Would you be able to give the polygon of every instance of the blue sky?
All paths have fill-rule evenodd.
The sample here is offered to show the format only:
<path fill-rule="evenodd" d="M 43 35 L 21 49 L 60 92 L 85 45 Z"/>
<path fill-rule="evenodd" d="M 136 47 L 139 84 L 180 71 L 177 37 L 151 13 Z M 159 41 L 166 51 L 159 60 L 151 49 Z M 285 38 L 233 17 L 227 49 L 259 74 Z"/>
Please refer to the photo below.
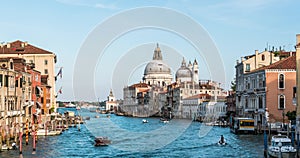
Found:
<path fill-rule="evenodd" d="M 288 51 L 294 50 L 296 34 L 300 32 L 299 14 L 300 12 L 298 8 L 300 2 L 289 0 L 264 0 L 240 1 L 236 0 L 228 1 L 191 1 L 187 0 L 167 1 L 134 1 L 74 0 L 40 1 L 36 0 L 22 1 L 16 1 L 6 1 L 1 3 L 1 11 L 0 32 L 1 42 L 11 42 L 17 40 L 27 41 L 31 44 L 56 53 L 58 58 L 57 67 L 57 72 L 59 67 L 63 67 L 63 78 L 58 80 L 56 88 L 62 87 L 63 93 L 58 96 L 58 100 L 68 101 L 69 100 L 86 100 L 93 101 L 106 99 L 110 89 L 112 89 L 118 98 L 122 98 L 122 85 L 135 83 L 140 81 L 142 77 L 145 64 L 151 59 L 156 43 L 160 43 L 165 61 L 172 69 L 174 74 L 177 68 L 179 68 L 182 57 L 191 60 L 197 59 L 201 68 L 199 76 L 200 79 L 210 79 L 209 71 L 205 64 L 205 60 L 202 55 L 193 48 L 190 43 L 185 40 L 174 33 L 159 29 L 147 28 L 127 32 L 115 40 L 106 48 L 102 58 L 98 60 L 97 66 L 93 68 L 95 75 L 90 77 L 96 78 L 94 84 L 95 88 L 93 96 L 88 93 L 82 93 L 82 96 L 74 96 L 73 91 L 73 78 L 74 67 L 80 48 L 89 35 L 99 25 L 113 16 L 135 8 L 152 6 L 153 7 L 161 7 L 179 12 L 191 18 L 203 27 L 211 37 L 215 44 L 223 61 L 226 76 L 226 80 L 223 84 L 224 88 L 229 88 L 230 84 L 234 77 L 236 60 L 239 60 L 241 56 L 252 54 L 256 50 L 262 51 L 268 46 L 281 47 Z M 130 78 L 118 78 L 119 81 L 126 81 L 121 83 L 115 83 L 114 74 L 120 74 L 115 70 L 122 59 L 126 59 L 130 53 L 134 55 L 134 51 L 143 51 L 145 60 L 137 65 L 130 73 Z M 153 17 L 154 19 L 162 15 L 155 13 Z M 178 20 L 178 25 L 186 26 Z M 169 57 L 168 52 L 174 52 Z M 130 60 L 135 60 L 133 55 Z M 100 43 L 102 37 L 98 37 Z"/>

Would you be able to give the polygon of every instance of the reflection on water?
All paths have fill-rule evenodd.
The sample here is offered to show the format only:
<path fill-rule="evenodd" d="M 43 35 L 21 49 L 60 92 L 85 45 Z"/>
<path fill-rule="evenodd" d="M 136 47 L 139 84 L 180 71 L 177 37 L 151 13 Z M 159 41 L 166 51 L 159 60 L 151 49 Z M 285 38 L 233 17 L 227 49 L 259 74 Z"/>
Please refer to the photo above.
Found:
<path fill-rule="evenodd" d="M 68 157 L 177 157 L 181 156 L 188 157 L 263 157 L 263 135 L 235 135 L 231 133 L 228 128 L 213 127 L 204 137 L 199 138 L 199 130 L 202 125 L 198 122 L 190 122 L 186 120 L 173 120 L 168 124 L 161 123 L 158 118 L 148 118 L 149 123 L 142 123 L 142 118 L 135 118 L 111 115 L 110 119 L 103 115 L 99 118 L 95 118 L 96 113 L 91 113 L 82 109 L 81 116 L 90 116 L 91 118 L 85 125 L 81 125 L 81 131 L 78 131 L 77 128 L 70 128 L 61 135 L 57 136 L 39 137 L 36 149 L 36 153 L 32 155 L 32 145 L 23 145 L 23 158 L 30 157 L 37 158 L 46 157 L 44 158 Z M 94 147 L 94 136 L 108 136 L 112 141 L 112 145 L 103 147 Z M 0 153 L 0 157 L 19 157 L 19 152 L 15 150 L 5 151 Z M 217 145 L 220 135 L 224 136 L 229 145 L 223 146 Z M 178 137 L 172 135 L 179 135 Z"/>

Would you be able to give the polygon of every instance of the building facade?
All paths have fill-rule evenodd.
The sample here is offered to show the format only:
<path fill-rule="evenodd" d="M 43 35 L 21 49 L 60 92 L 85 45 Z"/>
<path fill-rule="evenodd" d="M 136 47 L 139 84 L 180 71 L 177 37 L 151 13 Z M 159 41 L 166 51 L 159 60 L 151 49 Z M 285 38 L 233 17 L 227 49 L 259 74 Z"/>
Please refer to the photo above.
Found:
<path fill-rule="evenodd" d="M 236 115 L 242 117 L 249 117 L 255 119 L 255 125 L 258 131 L 265 124 L 267 120 L 265 120 L 267 109 L 269 113 L 269 123 L 281 122 L 286 123 L 284 120 L 286 111 L 295 111 L 295 107 L 293 104 L 293 88 L 296 84 L 296 62 L 295 57 L 293 52 L 283 53 L 282 54 L 286 55 L 286 54 L 290 55 L 289 57 L 285 56 L 277 55 L 277 57 L 270 55 L 270 58 L 275 59 L 269 64 L 263 66 L 254 63 L 258 63 L 251 59 L 254 59 L 258 57 L 262 60 L 262 55 L 267 55 L 263 53 L 260 54 L 256 53 L 254 57 L 253 55 L 250 60 L 244 60 L 243 59 L 241 63 L 237 63 L 236 70 Z M 254 65 L 253 69 L 248 69 L 246 64 Z M 268 53 L 274 54 L 274 52 L 270 52 Z"/>
<path fill-rule="evenodd" d="M 107 98 L 105 109 L 107 111 L 117 111 L 118 107 L 118 103 L 114 95 L 113 94 L 112 90 L 110 90 L 110 92 Z"/>
<path fill-rule="evenodd" d="M 56 55 L 52 52 L 42 49 L 32 45 L 27 42 L 23 42 L 18 40 L 4 45 L 2 43 L 1 48 L 0 48 L 2 52 L 1 57 L 17 57 L 22 58 L 26 60 L 26 63 L 34 64 L 35 66 L 35 70 L 39 71 L 42 74 L 40 75 L 44 75 L 48 76 L 47 80 L 47 84 L 51 87 L 50 92 L 50 99 L 46 104 L 47 110 L 45 110 L 46 115 L 51 113 L 50 109 L 53 108 L 56 110 L 57 107 L 56 102 L 55 81 L 55 71 Z"/>

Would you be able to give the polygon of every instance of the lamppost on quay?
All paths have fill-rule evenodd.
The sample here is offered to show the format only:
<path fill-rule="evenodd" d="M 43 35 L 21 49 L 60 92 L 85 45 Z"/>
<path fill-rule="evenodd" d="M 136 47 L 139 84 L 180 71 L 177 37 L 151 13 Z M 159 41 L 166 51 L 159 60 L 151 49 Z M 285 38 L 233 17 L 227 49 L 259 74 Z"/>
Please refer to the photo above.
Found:
<path fill-rule="evenodd" d="M 285 123 L 285 113 L 283 108 L 282 113 L 282 115 L 283 127 Z"/>
<path fill-rule="evenodd" d="M 264 124 L 264 157 L 267 157 L 268 143 L 268 138 L 266 132 L 266 128 L 268 125 L 269 115 L 268 108 L 265 108 Z"/>

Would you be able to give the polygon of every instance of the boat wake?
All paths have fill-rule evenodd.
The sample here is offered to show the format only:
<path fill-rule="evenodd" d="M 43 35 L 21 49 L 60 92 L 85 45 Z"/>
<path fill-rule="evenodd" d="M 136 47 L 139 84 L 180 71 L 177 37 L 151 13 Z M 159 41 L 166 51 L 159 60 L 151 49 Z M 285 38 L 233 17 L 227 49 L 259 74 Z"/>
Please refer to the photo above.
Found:
<path fill-rule="evenodd" d="M 149 151 L 161 148 L 167 145 L 175 140 L 188 128 L 192 121 L 186 120 L 178 120 L 174 119 L 168 124 L 166 124 L 157 129 L 151 131 L 143 132 L 137 132 L 131 131 L 121 128 L 110 119 L 100 119 L 101 123 L 98 119 L 92 119 L 86 122 L 86 126 L 88 129 L 95 137 L 100 136 L 105 136 L 109 138 L 112 142 L 110 146 L 111 146 L 120 150 L 138 152 L 142 152 Z"/>

